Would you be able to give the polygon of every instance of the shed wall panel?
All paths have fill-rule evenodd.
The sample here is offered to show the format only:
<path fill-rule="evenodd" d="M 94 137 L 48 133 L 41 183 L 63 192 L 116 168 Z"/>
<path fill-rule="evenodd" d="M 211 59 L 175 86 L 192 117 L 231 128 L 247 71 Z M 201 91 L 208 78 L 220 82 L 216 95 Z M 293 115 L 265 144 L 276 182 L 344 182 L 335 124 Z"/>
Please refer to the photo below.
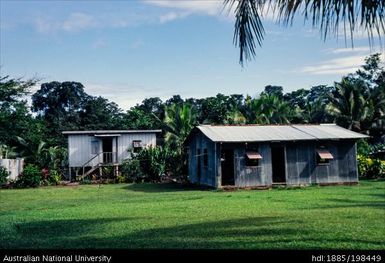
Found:
<path fill-rule="evenodd" d="M 218 158 L 215 152 L 215 143 L 211 141 L 203 135 L 198 133 L 190 142 L 188 151 L 189 169 L 189 180 L 194 183 L 216 187 L 217 183 L 217 160 Z M 204 165 L 204 153 L 207 149 L 207 166 Z M 200 169 L 198 166 L 199 157 L 200 159 Z M 200 157 L 197 153 L 199 148 L 200 152 Z M 198 173 L 200 173 L 200 178 L 198 178 Z"/>
<path fill-rule="evenodd" d="M 103 151 L 102 146 L 102 137 L 96 137 L 92 135 L 79 135 L 68 135 L 68 144 L 69 166 L 72 167 L 81 167 L 92 158 L 99 153 Z M 137 133 L 139 134 L 131 133 L 127 134 L 123 134 L 117 137 L 112 137 L 112 146 L 113 152 L 118 151 L 118 162 L 121 163 L 125 159 L 130 157 L 130 152 L 129 154 L 128 149 L 132 149 L 134 140 L 141 140 L 143 147 L 156 146 L 156 133 Z M 87 166 L 94 166 L 103 160 L 102 154 L 91 161 Z M 99 144 L 98 153 L 92 153 L 92 141 L 98 141 Z M 115 153 L 113 159 L 115 162 Z"/>

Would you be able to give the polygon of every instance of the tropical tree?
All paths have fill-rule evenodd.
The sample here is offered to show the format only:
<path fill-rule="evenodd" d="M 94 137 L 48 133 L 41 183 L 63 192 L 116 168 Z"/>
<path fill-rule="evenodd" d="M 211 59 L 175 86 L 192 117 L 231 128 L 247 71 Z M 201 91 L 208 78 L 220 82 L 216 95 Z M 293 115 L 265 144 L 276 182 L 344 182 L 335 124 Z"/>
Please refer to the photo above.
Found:
<path fill-rule="evenodd" d="M 284 101 L 277 96 L 273 95 L 262 94 L 260 97 L 253 99 L 250 98 L 246 100 L 246 107 L 245 114 L 248 124 L 286 124 L 290 123 L 295 116 L 299 114 L 299 109 L 291 107 L 288 103 Z"/>
<path fill-rule="evenodd" d="M 121 124 L 123 129 L 160 129 L 162 126 L 161 121 L 159 121 L 159 119 L 155 114 L 147 112 L 137 106 L 133 107 L 129 110 L 122 117 Z"/>
<path fill-rule="evenodd" d="M 190 132 L 197 123 L 196 118 L 197 115 L 194 108 L 188 103 L 181 104 L 174 104 L 166 107 L 165 111 L 164 128 L 166 132 L 166 137 L 165 137 L 167 145 L 175 149 L 182 150 L 183 148 L 183 144 Z"/>
<path fill-rule="evenodd" d="M 17 141 L 16 136 L 28 136 L 31 141 L 38 140 L 41 138 L 44 133 L 43 128 L 39 122 L 30 114 L 27 102 L 25 98 L 30 91 L 31 87 L 35 85 L 37 81 L 36 79 L 23 80 L 21 79 L 11 78 L 8 76 L 4 77 L 0 76 L 0 144 L 6 145 L 10 147 L 13 147 L 17 145 Z"/>
<path fill-rule="evenodd" d="M 351 75 L 351 77 L 361 80 L 365 82 L 369 88 L 368 92 L 369 94 L 369 98 L 368 102 L 370 110 L 372 114 L 372 118 L 368 120 L 367 126 L 369 126 L 371 136 L 380 137 L 385 134 L 385 70 L 379 54 L 379 53 L 370 56 L 365 59 L 365 64 L 356 73 Z"/>
<path fill-rule="evenodd" d="M 25 139 L 21 137 L 17 137 L 20 147 L 20 153 L 21 157 L 25 158 L 26 162 L 32 164 L 38 165 L 40 167 L 45 167 L 46 163 L 46 159 L 47 143 L 43 141 L 41 141 L 37 144 L 32 144 Z"/>
<path fill-rule="evenodd" d="M 263 16 L 267 9 L 274 14 L 278 22 L 286 26 L 292 24 L 294 17 L 299 14 L 303 14 L 305 22 L 310 20 L 313 26 L 319 29 L 324 40 L 331 34 L 337 36 L 342 27 L 345 37 L 348 33 L 353 43 L 353 32 L 362 29 L 366 31 L 370 40 L 374 40 L 374 35 L 378 35 L 381 40 L 385 33 L 385 0 L 368 1 L 364 0 L 263 0 L 224 0 L 225 7 L 231 12 L 233 11 L 235 15 L 235 26 L 233 42 L 240 50 L 240 60 L 241 65 L 255 56 L 257 45 L 261 46 L 263 41 L 265 32 L 262 21 Z"/>
<path fill-rule="evenodd" d="M 80 124 L 81 128 L 87 130 L 120 129 L 122 128 L 122 121 L 123 115 L 121 110 L 116 103 L 108 101 L 108 100 L 100 96 L 98 97 L 91 97 L 85 102 L 82 113 L 80 111 Z"/>
<path fill-rule="evenodd" d="M 32 97 L 32 107 L 33 111 L 43 116 L 48 119 L 50 118 L 62 120 L 66 117 L 75 117 L 76 113 L 80 111 L 89 98 L 89 95 L 84 92 L 84 87 L 81 83 L 77 82 L 58 82 L 54 81 L 49 83 L 43 83 L 40 88 Z"/>
<path fill-rule="evenodd" d="M 368 118 L 370 117 L 370 109 L 368 106 L 367 85 L 363 81 L 358 79 L 354 79 L 350 77 L 344 77 L 341 82 L 335 84 L 336 90 L 332 93 L 331 102 L 326 108 L 329 113 L 335 117 L 337 124 L 349 129 L 357 131 L 363 131 L 362 123 Z"/>
<path fill-rule="evenodd" d="M 230 109 L 229 110 L 230 104 L 229 106 L 228 101 L 229 97 L 225 95 L 221 94 L 218 94 L 214 97 L 209 97 L 202 100 L 202 104 L 201 108 L 199 121 L 200 123 L 211 124 L 224 124 L 226 121 L 226 117 Z"/>

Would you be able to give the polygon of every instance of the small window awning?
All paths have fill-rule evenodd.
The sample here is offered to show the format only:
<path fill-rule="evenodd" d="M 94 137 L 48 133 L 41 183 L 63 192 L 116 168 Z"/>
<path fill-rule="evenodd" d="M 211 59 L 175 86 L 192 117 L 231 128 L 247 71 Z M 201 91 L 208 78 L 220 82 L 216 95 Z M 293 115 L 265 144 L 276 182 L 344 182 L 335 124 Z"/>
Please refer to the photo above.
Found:
<path fill-rule="evenodd" d="M 118 137 L 122 135 L 120 134 L 96 134 L 93 136 L 98 137 Z"/>
<path fill-rule="evenodd" d="M 331 155 L 330 151 L 323 149 L 318 149 L 317 152 L 318 156 L 322 159 L 329 160 L 334 159 L 332 153 Z"/>
<path fill-rule="evenodd" d="M 253 160 L 257 160 L 262 159 L 261 153 L 260 155 L 258 152 L 254 151 L 246 151 L 246 155 L 248 159 Z"/>

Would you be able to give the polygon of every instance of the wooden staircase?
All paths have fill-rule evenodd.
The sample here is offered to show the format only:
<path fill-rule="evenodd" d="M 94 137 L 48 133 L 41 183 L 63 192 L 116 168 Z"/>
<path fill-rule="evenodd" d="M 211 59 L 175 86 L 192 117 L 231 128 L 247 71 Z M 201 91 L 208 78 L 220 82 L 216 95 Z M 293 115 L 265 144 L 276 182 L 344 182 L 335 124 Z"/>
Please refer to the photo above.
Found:
<path fill-rule="evenodd" d="M 82 173 L 81 175 L 76 177 L 78 181 L 79 180 L 83 180 L 86 177 L 91 174 L 96 170 L 102 167 L 103 166 L 117 166 L 118 164 L 117 162 L 113 162 L 115 152 L 101 152 L 94 156 L 82 165 Z M 96 165 L 90 165 L 97 157 L 98 161 Z M 92 167 L 90 169 L 86 171 L 87 166 L 88 167 Z"/>

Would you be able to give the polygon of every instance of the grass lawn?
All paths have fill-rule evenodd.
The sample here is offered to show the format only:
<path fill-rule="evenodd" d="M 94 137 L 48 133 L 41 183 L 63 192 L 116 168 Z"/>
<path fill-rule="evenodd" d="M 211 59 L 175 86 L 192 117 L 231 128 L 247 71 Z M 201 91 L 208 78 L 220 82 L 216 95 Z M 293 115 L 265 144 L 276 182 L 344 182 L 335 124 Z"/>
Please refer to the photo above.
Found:
<path fill-rule="evenodd" d="M 321 187 L 315 186 L 299 189 L 245 190 L 226 192 L 209 190 L 183 189 L 178 186 L 166 185 L 138 184 L 96 185 L 85 185 L 74 187 L 47 187 L 35 189 L 7 190 L 0 190 L 0 248 L 205 248 L 272 249 L 385 249 L 385 181 L 362 181 L 358 186 L 335 186 Z"/>

